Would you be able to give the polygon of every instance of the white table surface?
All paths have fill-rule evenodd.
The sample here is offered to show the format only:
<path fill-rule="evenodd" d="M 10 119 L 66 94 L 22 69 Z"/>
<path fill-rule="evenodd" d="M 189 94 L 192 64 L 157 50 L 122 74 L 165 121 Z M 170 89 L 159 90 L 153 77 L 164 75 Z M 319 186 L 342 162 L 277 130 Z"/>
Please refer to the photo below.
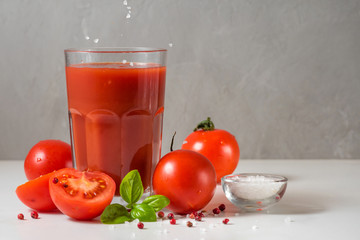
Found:
<path fill-rule="evenodd" d="M 326 240 L 333 239 L 360 239 L 360 160 L 240 160 L 236 172 L 258 172 L 278 174 L 288 177 L 288 187 L 283 199 L 275 206 L 267 211 L 252 213 L 242 213 L 226 199 L 219 185 L 215 196 L 205 209 L 209 210 L 224 202 L 227 207 L 225 212 L 216 217 L 212 216 L 204 218 L 202 222 L 191 228 L 186 227 L 183 223 L 191 219 L 179 218 L 176 225 L 170 225 L 168 220 L 154 223 L 145 223 L 145 229 L 141 230 L 137 228 L 135 224 L 107 225 L 101 224 L 98 220 L 82 222 L 73 220 L 59 213 L 40 213 L 40 219 L 30 219 L 30 210 L 19 201 L 15 193 L 16 187 L 26 181 L 22 161 L 8 161 L 2 160 L 0 164 L 0 197 L 1 201 L 0 210 L 0 240 L 33 239 L 79 239 L 83 240 L 98 239 L 198 239 L 292 239 L 322 239 Z M 17 219 L 17 213 L 24 213 L 26 220 L 21 221 Z M 230 219 L 229 225 L 224 225 L 221 221 L 226 217 Z M 120 200 L 115 198 L 115 202 Z"/>

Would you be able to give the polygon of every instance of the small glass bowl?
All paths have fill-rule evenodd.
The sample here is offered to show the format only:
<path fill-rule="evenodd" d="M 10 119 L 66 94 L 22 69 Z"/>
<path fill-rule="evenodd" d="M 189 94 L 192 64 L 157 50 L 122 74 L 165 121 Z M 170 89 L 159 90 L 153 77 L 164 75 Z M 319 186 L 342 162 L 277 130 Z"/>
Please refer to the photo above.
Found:
<path fill-rule="evenodd" d="M 223 190 L 227 198 L 236 206 L 242 210 L 249 212 L 260 211 L 267 209 L 275 204 L 281 200 L 285 192 L 287 185 L 288 178 L 282 176 L 270 174 L 250 173 L 241 173 L 239 174 L 233 174 L 222 177 L 221 182 Z"/>

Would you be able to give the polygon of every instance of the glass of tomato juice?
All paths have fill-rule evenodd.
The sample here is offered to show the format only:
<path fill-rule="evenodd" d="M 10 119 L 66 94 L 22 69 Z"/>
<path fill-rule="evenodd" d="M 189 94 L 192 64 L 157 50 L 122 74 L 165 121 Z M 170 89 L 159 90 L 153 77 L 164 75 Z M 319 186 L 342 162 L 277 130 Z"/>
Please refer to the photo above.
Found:
<path fill-rule="evenodd" d="M 66 77 L 70 131 L 73 161 L 75 168 L 82 171 L 101 171 L 111 176 L 117 184 L 117 194 L 122 179 L 130 170 L 137 169 L 141 176 L 145 192 L 151 192 L 151 181 L 154 168 L 160 157 L 164 106 L 166 67 L 166 49 L 142 48 L 96 48 L 87 50 L 75 49 L 65 49 L 66 67 Z"/>

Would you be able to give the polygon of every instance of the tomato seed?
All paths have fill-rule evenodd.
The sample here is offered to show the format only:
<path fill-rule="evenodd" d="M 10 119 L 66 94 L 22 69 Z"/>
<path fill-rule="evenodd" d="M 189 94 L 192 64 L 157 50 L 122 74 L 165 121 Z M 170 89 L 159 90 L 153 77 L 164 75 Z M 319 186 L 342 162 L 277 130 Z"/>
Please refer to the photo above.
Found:
<path fill-rule="evenodd" d="M 63 183 L 63 187 L 66 188 L 69 186 L 65 183 L 64 185 Z"/>
<path fill-rule="evenodd" d="M 224 224 L 227 224 L 229 221 L 228 217 L 227 219 L 226 217 L 223 221 Z"/>
<path fill-rule="evenodd" d="M 219 211 L 224 211 L 226 207 L 225 208 L 225 204 L 220 204 L 218 208 L 221 210 Z"/>
<path fill-rule="evenodd" d="M 57 184 L 59 180 L 57 179 L 59 178 L 55 177 L 53 179 L 53 183 L 56 184 Z"/>
<path fill-rule="evenodd" d="M 23 220 L 24 219 L 24 215 L 21 213 L 17 215 L 17 217 L 19 220 Z"/>
<path fill-rule="evenodd" d="M 192 222 L 188 221 L 186 225 L 188 226 L 186 227 L 192 227 L 193 226 Z"/>
<path fill-rule="evenodd" d="M 38 217 L 38 212 L 34 211 L 31 212 L 31 217 L 34 219 L 38 219 L 39 215 Z"/>
<path fill-rule="evenodd" d="M 141 222 L 140 221 L 137 225 L 137 226 L 139 229 L 143 229 L 144 228 L 144 224 Z"/>
<path fill-rule="evenodd" d="M 176 219 L 172 218 L 170 221 L 170 224 L 175 225 L 176 223 Z"/>
<path fill-rule="evenodd" d="M 189 216 L 189 218 L 194 219 L 195 219 L 195 214 L 193 213 L 192 212 Z"/>

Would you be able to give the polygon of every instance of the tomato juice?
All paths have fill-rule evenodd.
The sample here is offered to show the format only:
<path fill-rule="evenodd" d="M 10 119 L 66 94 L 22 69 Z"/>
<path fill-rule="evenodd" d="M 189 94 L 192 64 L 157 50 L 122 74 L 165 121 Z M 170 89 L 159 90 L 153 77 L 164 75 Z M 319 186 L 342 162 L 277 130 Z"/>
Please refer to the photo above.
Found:
<path fill-rule="evenodd" d="M 66 75 L 72 146 L 75 165 L 78 170 L 101 171 L 111 176 L 117 184 L 117 194 L 121 180 L 130 170 L 137 169 L 140 173 L 145 191 L 150 190 L 152 173 L 155 166 L 160 157 L 165 87 L 166 67 L 153 63 L 115 63 L 93 63 L 71 64 L 66 67 Z"/>

